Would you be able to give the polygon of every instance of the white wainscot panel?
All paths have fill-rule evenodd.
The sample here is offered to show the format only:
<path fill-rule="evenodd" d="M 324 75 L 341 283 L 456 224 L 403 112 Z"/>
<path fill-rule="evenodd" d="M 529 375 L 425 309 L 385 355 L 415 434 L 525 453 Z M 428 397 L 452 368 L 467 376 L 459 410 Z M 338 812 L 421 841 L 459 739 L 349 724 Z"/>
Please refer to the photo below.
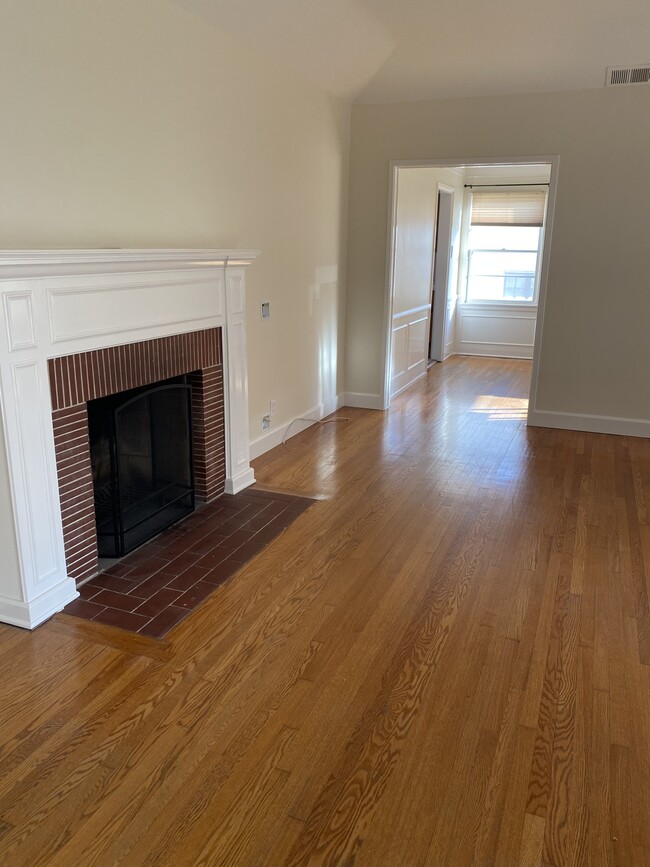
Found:
<path fill-rule="evenodd" d="M 529 308 L 520 309 L 492 307 L 479 307 L 459 305 L 457 309 L 457 330 L 456 351 L 460 353 L 479 355 L 524 358 L 532 358 L 536 323 L 536 310 Z"/>
<path fill-rule="evenodd" d="M 228 313 L 229 317 L 243 316 L 245 309 L 244 275 L 234 272 L 228 276 Z"/>
<path fill-rule="evenodd" d="M 177 330 L 179 325 L 203 322 L 207 319 L 223 318 L 223 292 L 219 290 L 213 276 L 192 272 L 185 275 L 180 273 L 172 275 L 148 274 L 143 276 L 135 275 L 127 280 L 116 281 L 89 277 L 82 286 L 76 281 L 73 289 L 65 278 L 48 281 L 48 292 L 52 343 L 57 343 L 82 338 L 115 335 L 172 324 Z"/>
<path fill-rule="evenodd" d="M 409 323 L 409 371 L 426 361 L 426 342 L 428 334 L 428 317 L 424 317 Z"/>
<path fill-rule="evenodd" d="M 5 317 L 10 351 L 27 348 L 32 348 L 36 345 L 35 341 L 34 320 L 32 306 L 32 292 L 9 292 L 4 295 Z"/>
<path fill-rule="evenodd" d="M 429 316 L 430 310 L 429 306 L 425 306 L 393 315 L 391 353 L 391 395 L 394 396 L 406 388 L 426 372 L 428 352 Z"/>
<path fill-rule="evenodd" d="M 393 331 L 393 345 L 392 374 L 393 378 L 405 374 L 408 370 L 408 326 L 406 325 L 396 327 Z"/>

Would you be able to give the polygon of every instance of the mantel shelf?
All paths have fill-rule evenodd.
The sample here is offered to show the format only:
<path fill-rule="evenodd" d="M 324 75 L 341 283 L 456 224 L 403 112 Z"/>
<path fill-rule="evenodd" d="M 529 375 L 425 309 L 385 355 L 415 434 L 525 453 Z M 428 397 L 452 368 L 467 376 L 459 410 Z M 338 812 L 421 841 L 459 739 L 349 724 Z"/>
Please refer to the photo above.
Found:
<path fill-rule="evenodd" d="M 248 266 L 259 254 L 259 250 L 220 249 L 162 248 L 133 249 L 129 248 L 106 248 L 102 249 L 19 250 L 0 250 L 0 280 L 45 276 L 50 277 L 74 274 L 105 274 L 155 270 L 198 269 L 215 267 L 228 268 Z"/>

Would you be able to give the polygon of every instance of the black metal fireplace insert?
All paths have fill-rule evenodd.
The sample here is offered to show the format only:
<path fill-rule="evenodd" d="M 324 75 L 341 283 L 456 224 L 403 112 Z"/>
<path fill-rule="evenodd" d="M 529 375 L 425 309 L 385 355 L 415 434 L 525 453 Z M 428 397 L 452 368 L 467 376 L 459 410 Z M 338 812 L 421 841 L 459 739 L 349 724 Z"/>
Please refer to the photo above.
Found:
<path fill-rule="evenodd" d="M 99 557 L 121 557 L 194 510 L 195 502 L 192 453 L 191 388 L 184 376 L 88 402 L 90 443 Z"/>

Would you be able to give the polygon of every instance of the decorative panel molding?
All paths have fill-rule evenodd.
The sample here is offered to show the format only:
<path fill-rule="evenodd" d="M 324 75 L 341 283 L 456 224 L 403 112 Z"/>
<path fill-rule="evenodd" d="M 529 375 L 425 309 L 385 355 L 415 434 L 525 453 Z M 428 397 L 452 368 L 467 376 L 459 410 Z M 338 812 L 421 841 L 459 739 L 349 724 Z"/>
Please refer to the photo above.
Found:
<path fill-rule="evenodd" d="M 423 363 L 426 365 L 427 359 L 427 340 L 429 333 L 429 315 L 410 321 L 408 327 L 408 350 L 409 354 L 408 359 L 408 369 L 411 371 Z"/>
<path fill-rule="evenodd" d="M 22 513 L 17 525 L 20 538 L 24 564 L 32 586 L 38 586 L 56 572 L 60 565 L 60 546 L 56 544 L 55 523 L 60 517 L 58 498 L 52 472 L 53 438 L 50 420 L 46 417 L 48 404 L 47 397 L 48 391 L 41 367 L 35 361 L 12 366 L 14 406 L 20 408 L 15 417 L 17 430 L 14 439 L 17 449 L 17 459 L 13 467 L 15 480 L 19 485 L 22 496 Z"/>
<path fill-rule="evenodd" d="M 234 273 L 229 275 L 228 284 L 228 294 L 229 314 L 231 317 L 243 315 L 245 311 L 244 290 L 244 278 L 243 274 L 238 274 Z"/>
<path fill-rule="evenodd" d="M 162 279 L 157 275 L 142 275 L 128 282 L 103 282 L 98 278 L 68 289 L 65 280 L 57 280 L 61 287 L 48 289 L 52 343 L 56 343 L 88 337 L 123 335 L 128 332 L 169 325 L 200 322 L 207 318 L 222 316 L 217 303 L 218 295 L 212 282 L 203 275 L 192 272 L 186 276 L 181 274 L 174 280 Z M 178 297 L 184 298 L 184 314 L 179 316 Z"/>
<path fill-rule="evenodd" d="M 6 294 L 4 298 L 5 317 L 10 350 L 15 351 L 19 349 L 32 348 L 36 346 L 31 292 L 15 292 Z"/>
<path fill-rule="evenodd" d="M 390 394 L 394 396 L 405 389 L 426 372 L 428 360 L 428 348 L 430 305 L 423 306 L 395 314 L 392 321 L 391 362 L 391 375 Z"/>
<path fill-rule="evenodd" d="M 244 287 L 244 272 L 235 270 L 228 273 L 226 279 L 226 341 L 224 365 L 224 372 L 227 383 L 226 402 L 226 413 L 231 422 L 226 431 L 226 446 L 230 467 L 226 484 L 226 492 L 235 493 L 252 483 L 253 473 L 250 467 L 249 450 L 248 385 L 246 365 L 247 351 L 246 342 Z"/>
<path fill-rule="evenodd" d="M 459 304 L 457 310 L 456 340 L 455 351 L 462 354 L 504 357 L 532 358 L 537 314 L 536 308 L 499 305 L 469 305 Z"/>
<path fill-rule="evenodd" d="M 392 375 L 393 379 L 407 373 L 408 371 L 409 341 L 408 336 L 409 332 L 407 323 L 393 328 Z"/>

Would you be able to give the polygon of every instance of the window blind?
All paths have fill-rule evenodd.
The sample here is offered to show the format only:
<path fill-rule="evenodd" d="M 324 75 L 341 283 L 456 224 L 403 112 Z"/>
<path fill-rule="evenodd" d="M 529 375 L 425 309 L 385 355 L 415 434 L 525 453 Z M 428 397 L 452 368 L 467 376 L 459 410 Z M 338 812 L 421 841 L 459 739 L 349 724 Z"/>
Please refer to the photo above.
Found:
<path fill-rule="evenodd" d="M 546 199 L 546 192 L 539 190 L 528 190 L 526 191 L 476 191 L 472 193 L 471 224 L 477 226 L 516 226 L 539 227 L 543 226 Z"/>

